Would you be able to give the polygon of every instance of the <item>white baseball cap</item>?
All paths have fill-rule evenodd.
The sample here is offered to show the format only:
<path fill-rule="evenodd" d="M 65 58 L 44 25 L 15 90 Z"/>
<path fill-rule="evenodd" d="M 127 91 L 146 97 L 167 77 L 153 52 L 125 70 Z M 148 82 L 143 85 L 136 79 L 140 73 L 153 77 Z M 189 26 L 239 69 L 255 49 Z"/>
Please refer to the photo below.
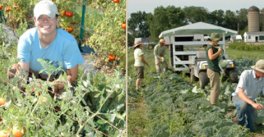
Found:
<path fill-rule="evenodd" d="M 54 18 L 57 14 L 58 16 L 58 10 L 56 5 L 50 0 L 41 0 L 35 5 L 34 10 L 34 16 L 37 20 L 41 15 L 46 15 L 52 18 Z"/>

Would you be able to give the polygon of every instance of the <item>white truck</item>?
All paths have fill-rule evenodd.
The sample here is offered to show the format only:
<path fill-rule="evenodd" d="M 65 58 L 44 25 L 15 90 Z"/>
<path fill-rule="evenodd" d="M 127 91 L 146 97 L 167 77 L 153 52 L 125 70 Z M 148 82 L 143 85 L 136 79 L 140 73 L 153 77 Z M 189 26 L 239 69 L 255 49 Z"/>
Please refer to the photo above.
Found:
<path fill-rule="evenodd" d="M 191 81 L 199 80 L 200 88 L 204 88 L 208 84 L 209 80 L 206 73 L 207 65 L 208 65 L 206 57 L 206 52 L 205 50 L 209 43 L 208 41 L 209 35 L 213 32 L 220 33 L 224 35 L 221 41 L 219 41 L 220 46 L 225 50 L 225 37 L 231 35 L 238 33 L 232 30 L 213 25 L 201 22 L 196 23 L 177 28 L 165 31 L 162 32 L 159 37 L 165 39 L 170 46 L 171 65 L 172 65 L 175 71 L 182 71 L 186 72 L 190 74 Z M 233 61 L 227 58 L 226 52 L 224 52 L 222 58 L 220 67 L 222 68 L 223 79 L 228 79 L 232 82 L 237 82 L 238 78 L 238 75 Z"/>

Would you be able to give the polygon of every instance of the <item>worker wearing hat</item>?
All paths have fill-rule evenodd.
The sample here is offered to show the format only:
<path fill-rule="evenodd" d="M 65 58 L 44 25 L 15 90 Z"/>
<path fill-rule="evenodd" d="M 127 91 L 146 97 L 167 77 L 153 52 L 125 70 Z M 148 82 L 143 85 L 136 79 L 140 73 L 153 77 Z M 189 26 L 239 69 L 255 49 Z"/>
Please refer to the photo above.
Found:
<path fill-rule="evenodd" d="M 155 64 L 156 72 L 159 73 L 164 72 L 167 67 L 168 67 L 167 63 L 165 59 L 165 55 L 166 51 L 167 48 L 165 44 L 165 40 L 164 39 L 160 39 L 158 44 L 154 47 L 154 52 Z"/>
<path fill-rule="evenodd" d="M 255 99 L 260 95 L 263 95 L 264 91 L 264 59 L 261 59 L 257 61 L 255 65 L 251 67 L 253 69 L 248 70 L 244 70 L 241 74 L 238 85 L 237 86 L 235 91 L 232 95 L 232 99 L 236 107 L 237 113 L 236 117 L 234 122 L 239 122 L 237 123 L 243 126 L 245 125 L 248 128 L 253 132 L 256 131 L 256 126 L 257 110 L 261 110 L 264 109 L 264 108 L 263 104 L 259 104 Z"/>
<path fill-rule="evenodd" d="M 13 77 L 18 73 L 22 71 L 30 74 L 34 74 L 38 78 L 45 80 L 48 78 L 48 73 L 51 73 L 44 70 L 48 68 L 43 67 L 40 60 L 48 62 L 52 66 L 56 68 L 61 68 L 63 72 L 66 72 L 67 77 L 67 81 L 72 84 L 76 83 L 78 74 L 78 65 L 83 63 L 84 61 L 79 49 L 75 38 L 65 30 L 58 28 L 58 10 L 56 5 L 50 0 L 42 0 L 35 4 L 34 11 L 34 19 L 35 27 L 30 29 L 23 33 L 19 39 L 17 55 L 19 60 L 18 64 L 13 65 L 8 74 L 9 78 Z M 49 80 L 54 80 L 53 78 L 57 77 L 58 71 L 54 71 L 51 76 Z"/>
<path fill-rule="evenodd" d="M 220 74 L 221 70 L 219 66 L 219 60 L 221 56 L 222 52 L 222 48 L 218 46 L 218 43 L 221 37 L 220 38 L 220 34 L 216 33 L 212 33 L 210 37 L 210 43 L 206 50 L 207 62 L 208 62 L 207 75 L 210 81 L 211 92 L 210 93 L 210 103 L 213 105 L 215 105 L 217 102 L 220 91 Z"/>
<path fill-rule="evenodd" d="M 149 64 L 145 61 L 143 49 L 143 45 L 141 41 L 136 41 L 133 47 L 134 49 L 134 61 L 135 59 L 134 66 L 135 68 L 137 73 L 136 86 L 136 90 L 139 90 L 140 89 L 142 85 L 142 81 L 144 78 L 144 65 L 148 65 Z"/>

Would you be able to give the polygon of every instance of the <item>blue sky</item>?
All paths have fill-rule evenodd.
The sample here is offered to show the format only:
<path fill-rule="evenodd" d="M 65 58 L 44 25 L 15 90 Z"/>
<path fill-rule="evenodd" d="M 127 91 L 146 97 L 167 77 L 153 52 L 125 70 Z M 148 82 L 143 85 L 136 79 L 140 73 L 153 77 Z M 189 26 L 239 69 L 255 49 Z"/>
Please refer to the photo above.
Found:
<path fill-rule="evenodd" d="M 183 8 L 187 6 L 197 6 L 206 8 L 208 11 L 212 11 L 218 9 L 235 11 L 240 9 L 243 8 L 248 8 L 254 5 L 255 6 L 257 6 L 260 10 L 264 8 L 264 0 L 127 0 L 127 11 L 128 17 L 131 13 L 139 11 L 153 12 L 156 7 L 161 6 L 167 7 L 169 5 L 173 5 L 176 7 L 181 7 Z"/>

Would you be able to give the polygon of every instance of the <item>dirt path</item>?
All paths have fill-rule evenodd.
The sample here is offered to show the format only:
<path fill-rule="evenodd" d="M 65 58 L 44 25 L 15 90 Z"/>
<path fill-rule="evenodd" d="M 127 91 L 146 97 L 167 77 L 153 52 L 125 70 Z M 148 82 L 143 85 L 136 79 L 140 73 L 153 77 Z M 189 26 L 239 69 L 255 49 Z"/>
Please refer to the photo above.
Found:
<path fill-rule="evenodd" d="M 134 96 L 136 97 L 129 97 L 128 106 L 128 116 L 129 114 L 128 121 L 128 136 L 134 137 L 143 136 L 147 136 L 148 131 L 147 130 L 147 124 L 149 120 L 147 114 L 147 109 L 148 111 L 147 105 L 145 102 L 144 97 L 139 95 Z"/>

